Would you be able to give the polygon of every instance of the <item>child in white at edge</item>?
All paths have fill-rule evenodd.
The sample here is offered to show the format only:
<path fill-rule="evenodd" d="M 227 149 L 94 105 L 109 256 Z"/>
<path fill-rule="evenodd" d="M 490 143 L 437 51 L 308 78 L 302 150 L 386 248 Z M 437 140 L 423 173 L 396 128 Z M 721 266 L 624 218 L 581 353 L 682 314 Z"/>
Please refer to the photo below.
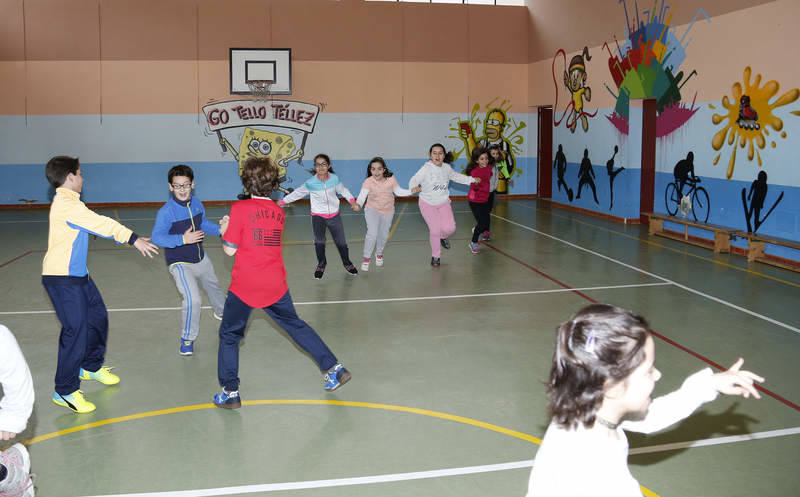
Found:
<path fill-rule="evenodd" d="M 437 260 L 440 258 L 441 250 L 440 242 L 455 232 L 456 227 L 449 196 L 449 184 L 451 180 L 459 183 L 468 185 L 481 180 L 455 172 L 450 165 L 444 162 L 445 150 L 443 145 L 436 143 L 429 148 L 430 159 L 412 177 L 409 182 L 409 190 L 420 185 L 419 206 L 422 214 L 428 226 L 432 257 Z"/>
<path fill-rule="evenodd" d="M 548 388 L 553 419 L 538 450 L 529 481 L 527 497 L 642 497 L 642 491 L 627 467 L 628 445 L 624 430 L 651 433 L 665 428 L 687 417 L 702 404 L 715 399 L 718 393 L 760 398 L 753 381 L 763 382 L 763 378 L 740 368 L 743 363 L 741 358 L 727 371 L 714 375 L 709 367 L 689 376 L 678 390 L 651 401 L 651 394 L 661 374 L 654 366 L 654 342 L 644 318 L 624 309 L 602 304 L 593 304 L 582 309 L 571 320 L 559 326 Z M 616 355 L 618 359 L 612 364 L 603 360 Z M 611 371 L 618 371 L 616 379 L 611 377 Z"/>

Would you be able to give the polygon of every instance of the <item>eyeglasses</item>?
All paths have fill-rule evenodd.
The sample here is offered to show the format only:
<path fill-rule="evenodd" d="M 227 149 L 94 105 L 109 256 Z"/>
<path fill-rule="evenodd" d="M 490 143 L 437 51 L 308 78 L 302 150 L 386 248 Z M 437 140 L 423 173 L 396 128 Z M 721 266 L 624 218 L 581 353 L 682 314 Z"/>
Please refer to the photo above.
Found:
<path fill-rule="evenodd" d="M 316 162 L 315 164 L 315 168 L 317 166 L 327 166 L 330 164 L 327 162 Z"/>
<path fill-rule="evenodd" d="M 192 184 L 190 183 L 186 183 L 188 184 L 173 184 L 171 185 L 174 190 L 181 191 L 187 191 L 192 189 Z"/>

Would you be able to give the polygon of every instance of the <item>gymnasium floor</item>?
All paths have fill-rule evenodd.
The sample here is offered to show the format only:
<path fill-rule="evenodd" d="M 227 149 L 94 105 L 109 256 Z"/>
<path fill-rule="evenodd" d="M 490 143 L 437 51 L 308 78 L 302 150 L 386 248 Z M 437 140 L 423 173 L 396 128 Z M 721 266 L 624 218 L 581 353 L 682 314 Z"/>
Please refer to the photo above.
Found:
<path fill-rule="evenodd" d="M 39 496 L 143 496 L 282 495 L 295 497 L 362 496 L 523 496 L 538 442 L 548 422 L 543 382 L 548 375 L 555 327 L 581 307 L 596 300 L 634 309 L 647 317 L 656 333 L 656 366 L 664 373 L 654 395 L 676 389 L 685 377 L 712 362 L 727 366 L 743 355 L 746 367 L 767 377 L 762 401 L 722 397 L 671 430 L 648 437 L 631 434 L 630 468 L 649 496 L 796 496 L 800 485 L 800 360 L 800 275 L 661 238 L 648 237 L 646 227 L 621 225 L 551 207 L 547 201 L 502 200 L 492 219 L 493 239 L 474 257 L 466 246 L 473 219 L 465 202 L 454 202 L 458 229 L 439 269 L 431 269 L 426 227 L 415 203 L 399 203 L 384 266 L 351 277 L 340 267 L 335 247 L 328 245 L 329 268 L 321 282 L 312 278 L 315 262 L 307 204 L 288 207 L 284 253 L 291 291 L 300 315 L 319 332 L 353 375 L 353 380 L 332 395 L 325 392 L 315 365 L 286 339 L 262 312 L 254 312 L 241 353 L 241 393 L 245 404 L 240 410 L 221 410 L 210 404 L 216 385 L 217 322 L 205 308 L 194 357 L 178 356 L 180 298 L 162 259 L 146 260 L 136 250 L 101 239 L 90 243 L 89 268 L 109 308 L 111 326 L 107 361 L 123 379 L 115 388 L 84 381 L 85 396 L 99 407 L 94 413 L 79 416 L 51 403 L 59 326 L 40 281 L 41 261 L 47 244 L 47 211 L 0 211 L 0 276 L 0 321 L 16 334 L 34 376 L 37 403 L 27 431 L 17 438 L 28 442 Z M 151 232 L 155 209 L 101 209 L 143 235 Z M 352 261 L 360 261 L 364 231 L 363 216 L 342 207 Z M 223 288 L 229 284 L 233 259 L 223 255 L 218 239 L 205 244 Z M 216 221 L 226 209 L 210 206 L 208 216 Z"/>

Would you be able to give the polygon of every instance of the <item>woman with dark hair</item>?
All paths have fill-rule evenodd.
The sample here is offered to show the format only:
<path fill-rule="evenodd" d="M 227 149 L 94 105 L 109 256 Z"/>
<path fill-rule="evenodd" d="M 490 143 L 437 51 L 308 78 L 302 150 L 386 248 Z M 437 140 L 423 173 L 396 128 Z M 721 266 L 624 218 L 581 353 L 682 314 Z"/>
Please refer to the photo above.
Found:
<path fill-rule="evenodd" d="M 318 263 L 314 273 L 315 279 L 322 279 L 327 263 L 325 252 L 326 238 L 326 229 L 329 230 L 340 255 L 345 270 L 354 277 L 358 272 L 349 258 L 349 251 L 339 210 L 340 201 L 338 195 L 345 197 L 355 212 L 361 209 L 350 192 L 333 172 L 332 162 L 327 154 L 317 154 L 314 159 L 314 170 L 310 171 L 314 175 L 298 188 L 286 196 L 279 202 L 280 207 L 310 195 L 312 227 L 314 235 L 314 244 Z"/>
<path fill-rule="evenodd" d="M 394 196 L 408 196 L 421 190 L 418 186 L 410 190 L 401 188 L 381 157 L 375 157 L 368 163 L 366 177 L 356 201 L 358 205 L 364 207 L 365 218 L 367 226 L 367 232 L 365 238 L 361 271 L 368 271 L 373 250 L 375 250 L 376 259 L 375 264 L 379 267 L 383 266 L 383 252 L 388 239 L 394 213 Z"/>
<path fill-rule="evenodd" d="M 315 330 L 297 316 L 286 280 L 286 272 L 282 256 L 282 237 L 285 221 L 283 210 L 270 199 L 270 194 L 279 186 L 279 173 L 277 167 L 269 157 L 249 158 L 243 166 L 241 181 L 252 197 L 232 204 L 229 219 L 221 225 L 224 253 L 235 257 L 230 286 L 219 331 L 218 378 L 222 390 L 213 397 L 214 405 L 230 409 L 242 406 L 239 391 L 239 348 L 250 314 L 254 308 L 262 308 L 291 338 L 298 346 L 312 357 L 322 372 L 325 391 L 334 391 L 351 378 L 351 374 L 340 363 Z"/>
<path fill-rule="evenodd" d="M 661 374 L 654 366 L 654 343 L 645 319 L 627 310 L 603 304 L 594 304 L 586 307 L 557 329 L 556 344 L 548 387 L 552 420 L 536 455 L 527 493 L 528 497 L 642 497 L 640 487 L 627 468 L 628 441 L 623 430 L 651 433 L 665 428 L 687 417 L 702 404 L 715 399 L 718 393 L 760 398 L 753 381 L 764 382 L 763 378 L 749 371 L 739 370 L 744 362 L 740 357 L 729 370 L 714 375 L 709 367 L 688 377 L 679 390 L 651 401 L 651 394 Z"/>

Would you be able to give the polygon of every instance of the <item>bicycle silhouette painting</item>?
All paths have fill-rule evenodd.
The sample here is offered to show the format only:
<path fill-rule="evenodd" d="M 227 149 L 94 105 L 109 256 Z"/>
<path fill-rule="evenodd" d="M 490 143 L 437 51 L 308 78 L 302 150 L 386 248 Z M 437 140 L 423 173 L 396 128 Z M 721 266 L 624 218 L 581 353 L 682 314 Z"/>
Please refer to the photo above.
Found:
<path fill-rule="evenodd" d="M 703 187 L 697 185 L 702 181 L 694 174 L 693 153 L 690 151 L 685 159 L 679 160 L 673 170 L 675 181 L 667 185 L 665 192 L 665 201 L 667 213 L 674 217 L 680 210 L 685 217 L 690 211 L 695 221 L 707 222 L 710 214 L 710 199 L 708 193 Z M 684 190 L 688 185 L 688 189 L 685 193 Z"/>

